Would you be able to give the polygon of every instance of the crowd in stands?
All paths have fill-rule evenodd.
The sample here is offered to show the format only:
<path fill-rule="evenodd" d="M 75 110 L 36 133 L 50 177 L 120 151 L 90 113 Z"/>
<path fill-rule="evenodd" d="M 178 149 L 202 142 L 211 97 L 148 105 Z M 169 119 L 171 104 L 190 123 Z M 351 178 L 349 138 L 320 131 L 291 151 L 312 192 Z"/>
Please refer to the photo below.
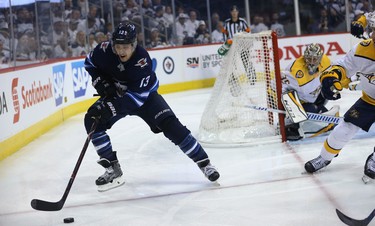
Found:
<path fill-rule="evenodd" d="M 14 6 L 11 14 L 8 8 L 0 9 L 0 65 L 15 59 L 21 61 L 84 56 L 99 43 L 110 39 L 113 26 L 123 21 L 130 21 L 136 24 L 138 32 L 138 44 L 150 49 L 163 47 L 196 44 L 219 43 L 223 42 L 223 21 L 230 17 L 229 10 L 226 15 L 213 11 L 210 20 L 200 17 L 203 13 L 193 7 L 180 4 L 176 6 L 176 15 L 173 14 L 170 1 L 158 0 L 143 0 L 141 5 L 138 0 L 114 0 L 110 5 L 110 1 L 92 0 L 66 0 L 61 3 L 56 3 L 40 1 L 37 5 Z M 340 27 L 345 26 L 345 0 L 316 0 L 306 2 L 313 10 L 306 12 L 302 8 L 301 15 L 302 33 L 309 34 L 339 31 Z M 252 12 L 250 27 L 251 33 L 255 33 L 271 29 L 276 31 L 279 37 L 294 35 L 289 29 L 292 16 L 287 14 L 283 11 Z M 359 15 L 373 10 L 371 2 L 367 0 L 349 0 L 350 20 L 355 19 Z M 293 1 L 283 0 L 283 4 L 293 7 Z M 8 23 L 13 25 L 13 39 Z M 245 17 L 244 10 L 240 13 L 240 17 Z M 211 21 L 211 32 L 207 25 Z M 343 27 L 341 31 L 346 31 Z M 14 56 L 10 52 L 15 52 Z"/>

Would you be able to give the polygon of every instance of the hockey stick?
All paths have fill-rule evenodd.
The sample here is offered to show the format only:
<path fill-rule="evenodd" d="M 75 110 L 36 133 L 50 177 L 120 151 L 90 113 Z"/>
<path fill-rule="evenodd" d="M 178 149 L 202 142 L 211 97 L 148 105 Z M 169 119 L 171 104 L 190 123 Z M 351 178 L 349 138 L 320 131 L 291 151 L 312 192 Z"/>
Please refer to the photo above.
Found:
<path fill-rule="evenodd" d="M 83 159 L 87 149 L 92 136 L 98 124 L 98 120 L 96 117 L 95 120 L 89 132 L 85 142 L 78 159 L 74 169 L 71 175 L 69 182 L 61 199 L 57 202 L 51 202 L 37 199 L 33 199 L 31 202 L 31 207 L 36 210 L 45 211 L 56 211 L 61 210 L 66 200 L 71 188 Z"/>
<path fill-rule="evenodd" d="M 337 209 L 336 208 L 336 212 L 340 220 L 347 225 L 352 226 L 367 226 L 371 221 L 374 218 L 375 214 L 375 209 L 372 211 L 368 217 L 362 220 L 359 220 L 353 219 L 347 216 Z"/>
<path fill-rule="evenodd" d="M 337 124 L 343 119 L 340 117 L 332 116 L 314 113 L 306 112 L 309 120 L 324 122 Z M 243 105 L 244 107 L 257 110 L 273 112 L 282 114 L 286 114 L 286 111 L 282 110 L 269 108 L 256 106 L 252 105 Z"/>

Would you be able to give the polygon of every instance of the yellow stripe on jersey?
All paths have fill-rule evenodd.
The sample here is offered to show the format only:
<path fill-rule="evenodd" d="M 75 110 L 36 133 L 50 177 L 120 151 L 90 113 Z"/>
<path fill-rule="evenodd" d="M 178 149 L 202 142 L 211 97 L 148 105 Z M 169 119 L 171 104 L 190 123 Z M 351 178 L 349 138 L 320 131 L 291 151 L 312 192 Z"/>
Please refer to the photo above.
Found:
<path fill-rule="evenodd" d="M 323 53 L 322 59 L 318 67 L 318 72 L 312 75 L 309 75 L 307 67 L 304 60 L 303 56 L 302 56 L 295 60 L 293 64 L 290 69 L 290 73 L 294 76 L 300 86 L 304 86 L 306 84 L 310 82 L 320 75 L 321 72 L 325 70 L 329 67 L 331 63 L 329 58 L 324 54 Z"/>
<path fill-rule="evenodd" d="M 340 154 L 338 153 L 342 150 L 340 149 L 335 149 L 329 146 L 328 141 L 327 143 L 327 138 L 324 143 L 324 147 L 326 151 L 332 154 Z"/>
<path fill-rule="evenodd" d="M 357 47 L 355 52 L 355 56 L 365 58 L 370 60 L 375 61 L 375 57 L 374 44 L 372 40 L 373 39 L 369 39 L 361 42 L 360 43 Z"/>
<path fill-rule="evenodd" d="M 362 95 L 361 99 L 366 102 L 370 104 L 375 106 L 375 99 L 372 98 L 366 94 L 366 93 L 362 91 Z"/>

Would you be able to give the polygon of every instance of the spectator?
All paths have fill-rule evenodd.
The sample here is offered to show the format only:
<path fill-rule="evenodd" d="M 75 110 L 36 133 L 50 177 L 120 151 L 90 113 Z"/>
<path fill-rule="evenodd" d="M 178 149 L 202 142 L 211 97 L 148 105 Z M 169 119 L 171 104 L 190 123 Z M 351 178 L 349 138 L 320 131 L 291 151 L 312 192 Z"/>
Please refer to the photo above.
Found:
<path fill-rule="evenodd" d="M 98 42 L 96 40 L 95 34 L 89 34 L 88 39 L 88 47 L 89 51 L 93 50 L 98 44 Z"/>
<path fill-rule="evenodd" d="M 72 56 L 75 57 L 82 56 L 86 56 L 88 53 L 86 46 L 86 36 L 84 31 L 78 31 L 76 35 L 76 39 L 75 41 L 72 45 Z"/>
<path fill-rule="evenodd" d="M 4 64 L 8 64 L 10 60 L 9 50 L 5 50 L 4 47 L 3 42 L 0 38 L 0 68 L 4 67 L 1 65 Z"/>
<path fill-rule="evenodd" d="M 137 14 L 139 14 L 138 6 L 136 2 L 133 0 L 126 0 L 126 6 L 123 11 L 122 17 L 126 16 L 127 17 L 130 19 L 131 19 Z"/>
<path fill-rule="evenodd" d="M 53 44 L 57 44 L 57 41 L 61 39 L 62 38 L 67 38 L 67 31 L 66 22 L 65 22 L 60 18 L 54 18 L 53 21 L 53 33 L 52 31 Z"/>
<path fill-rule="evenodd" d="M 23 7 L 18 10 L 17 11 L 17 19 L 15 24 L 17 33 L 21 34 L 27 31 L 32 32 L 34 31 L 33 20 L 32 15 L 26 7 Z"/>
<path fill-rule="evenodd" d="M 198 20 L 197 19 L 197 14 L 195 10 L 191 10 L 189 13 L 189 17 L 186 21 L 185 23 L 187 27 L 188 32 L 188 36 L 194 37 L 199 25 L 200 21 Z"/>
<path fill-rule="evenodd" d="M 251 32 L 254 33 L 258 33 L 260 32 L 269 30 L 267 26 L 264 23 L 264 18 L 262 16 L 256 15 L 255 15 L 253 19 L 253 24 L 250 25 Z"/>
<path fill-rule="evenodd" d="M 153 0 L 153 1 L 152 5 L 154 10 L 155 10 L 155 12 L 158 7 L 162 7 L 164 12 L 165 8 L 165 5 L 162 4 L 161 0 Z"/>
<path fill-rule="evenodd" d="M 165 39 L 161 38 L 159 32 L 157 28 L 152 28 L 150 38 L 146 40 L 146 48 L 150 48 L 149 49 L 153 48 L 164 47 L 166 46 Z"/>
<path fill-rule="evenodd" d="M 197 29 L 194 37 L 195 39 L 195 43 L 202 44 L 206 44 L 210 43 L 211 39 L 211 37 L 204 21 L 202 20 L 201 20 Z"/>
<path fill-rule="evenodd" d="M 216 12 L 214 12 L 211 17 L 211 23 L 212 29 L 218 28 L 217 27 L 218 23 L 221 22 L 220 19 L 220 17 L 218 13 Z"/>
<path fill-rule="evenodd" d="M 68 23 L 68 27 L 67 32 L 68 32 L 69 42 L 70 44 L 74 42 L 76 37 L 77 32 L 79 31 L 78 28 L 79 21 L 74 19 L 70 19 Z"/>
<path fill-rule="evenodd" d="M 32 61 L 36 60 L 37 52 L 37 44 L 33 34 L 29 32 L 24 32 L 26 33 L 19 34 L 18 40 L 16 48 L 16 60 L 20 60 L 23 61 L 28 60 L 28 61 L 32 60 Z"/>
<path fill-rule="evenodd" d="M 151 0 L 143 0 L 142 4 L 141 5 L 141 14 L 146 14 L 146 12 L 150 12 L 153 16 L 154 12 L 152 5 Z"/>
<path fill-rule="evenodd" d="M 164 19 L 165 18 L 169 25 L 172 25 L 174 22 L 174 17 L 173 15 L 171 6 L 167 5 L 165 8 L 163 15 Z"/>
<path fill-rule="evenodd" d="M 107 36 L 102 32 L 97 32 L 95 35 L 95 40 L 98 44 L 102 42 L 108 41 L 109 40 Z"/>
<path fill-rule="evenodd" d="M 319 21 L 317 27 L 317 32 L 313 32 L 316 33 L 323 33 L 332 32 L 332 27 L 330 23 L 329 22 L 328 14 L 326 9 L 324 8 L 323 7 L 320 11 L 320 16 Z"/>
<path fill-rule="evenodd" d="M 60 37 L 60 39 L 56 40 L 56 43 L 53 48 L 53 57 L 56 58 L 67 58 L 72 56 L 72 50 L 68 44 L 67 45 L 68 39 L 67 35 Z"/>
<path fill-rule="evenodd" d="M 284 26 L 278 22 L 279 17 L 278 13 L 273 13 L 272 16 L 271 26 L 270 29 L 276 32 L 277 36 L 280 37 L 284 37 L 285 35 Z"/>
<path fill-rule="evenodd" d="M 176 29 L 177 43 L 175 44 L 180 45 L 182 45 L 188 43 L 188 39 L 187 41 L 188 37 L 189 39 L 187 27 L 185 23 L 186 19 L 188 19 L 187 15 L 183 13 L 181 13 L 177 18 Z M 194 42 L 192 41 L 193 42 L 189 44 L 191 44 Z M 191 42 L 191 39 L 190 40 Z"/>
<path fill-rule="evenodd" d="M 220 43 L 224 42 L 224 36 L 222 32 L 224 28 L 223 23 L 224 22 L 220 21 L 215 24 L 217 24 L 215 29 L 212 33 L 211 35 L 212 41 L 212 43 Z"/>

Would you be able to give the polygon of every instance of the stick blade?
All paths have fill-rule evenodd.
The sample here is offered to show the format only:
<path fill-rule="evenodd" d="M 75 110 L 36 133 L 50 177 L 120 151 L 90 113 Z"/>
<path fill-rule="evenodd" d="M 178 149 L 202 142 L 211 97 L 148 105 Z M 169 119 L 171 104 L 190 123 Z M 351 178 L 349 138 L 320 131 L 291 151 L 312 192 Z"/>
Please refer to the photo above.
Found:
<path fill-rule="evenodd" d="M 370 214 L 370 216 L 365 219 L 361 220 L 357 220 L 349 217 L 347 216 L 337 209 L 336 208 L 336 212 L 340 220 L 347 225 L 352 226 L 367 226 L 370 222 L 374 216 L 375 210 Z"/>
<path fill-rule="evenodd" d="M 31 202 L 31 207 L 36 210 L 43 211 L 58 211 L 62 209 L 63 205 L 64 204 L 60 202 L 62 201 L 56 202 L 49 202 L 37 199 L 33 199 Z"/>

